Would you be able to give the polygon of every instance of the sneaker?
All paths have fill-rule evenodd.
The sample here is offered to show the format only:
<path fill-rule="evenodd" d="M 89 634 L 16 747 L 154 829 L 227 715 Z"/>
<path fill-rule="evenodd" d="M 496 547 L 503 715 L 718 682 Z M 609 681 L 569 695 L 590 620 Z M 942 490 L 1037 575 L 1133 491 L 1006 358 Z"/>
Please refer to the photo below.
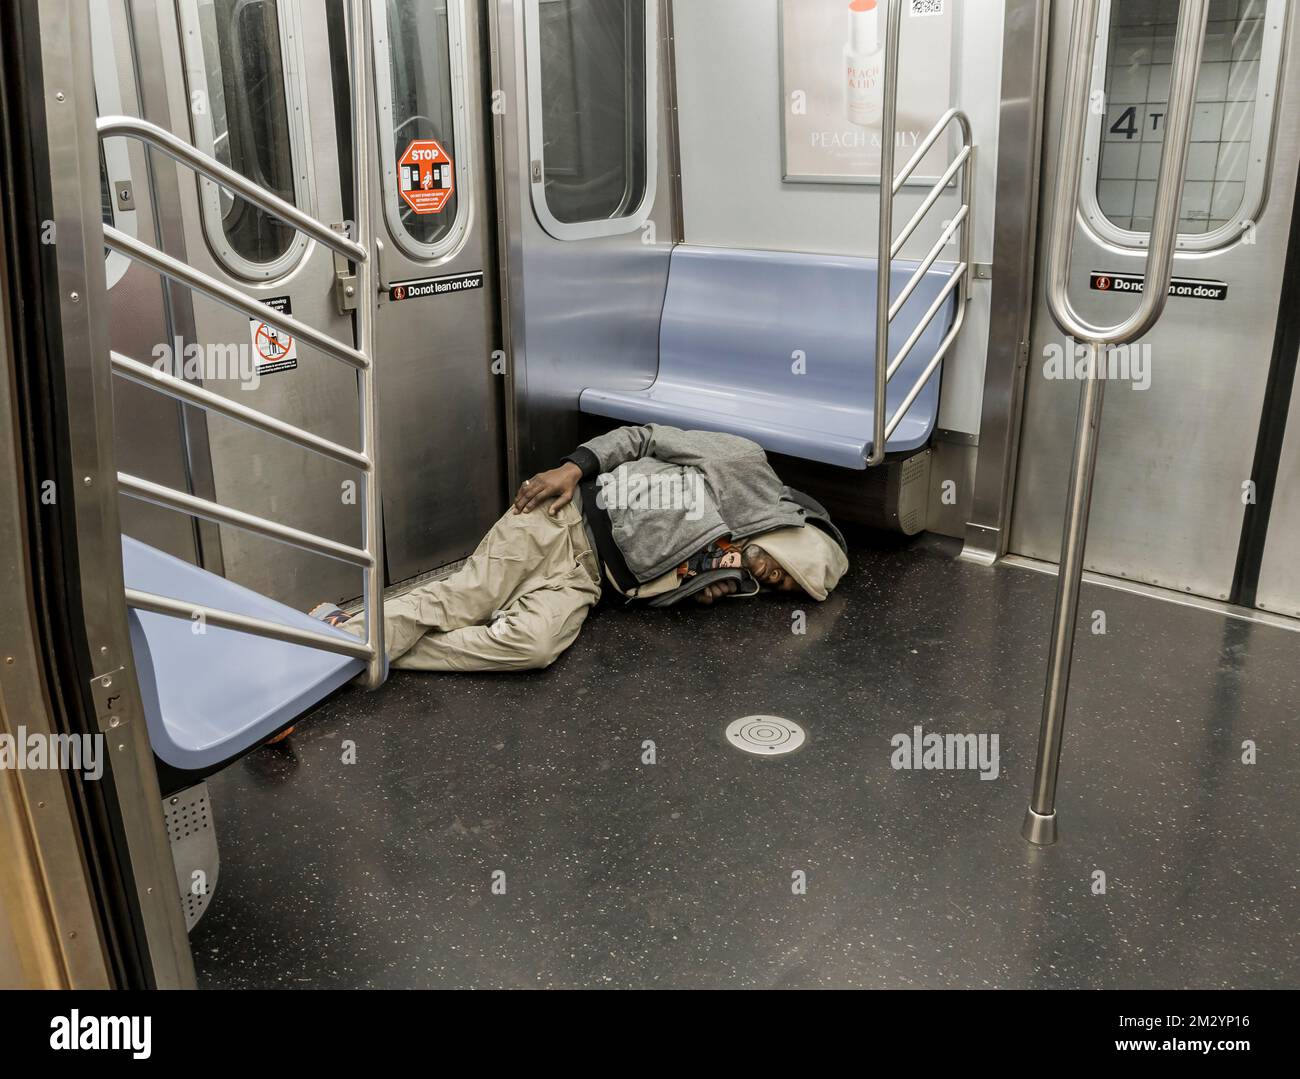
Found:
<path fill-rule="evenodd" d="M 327 623 L 332 626 L 339 627 L 348 621 L 352 616 L 335 605 L 327 602 L 318 605 L 309 612 L 309 616 Z"/>

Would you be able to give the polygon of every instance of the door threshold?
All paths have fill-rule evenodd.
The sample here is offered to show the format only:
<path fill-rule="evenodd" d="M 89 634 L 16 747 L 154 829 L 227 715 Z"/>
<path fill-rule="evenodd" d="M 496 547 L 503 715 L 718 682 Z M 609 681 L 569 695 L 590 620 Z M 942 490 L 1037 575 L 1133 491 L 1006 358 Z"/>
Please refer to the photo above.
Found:
<path fill-rule="evenodd" d="M 1086 570 L 1083 577 L 1085 583 L 1209 612 L 1232 618 L 1294 632 L 1300 633 L 1300 619 L 1230 604 L 1226 602 L 1180 592 L 1170 589 L 1114 577 Z M 1020 555 L 1005 555 L 996 563 L 1056 577 L 1058 571 L 1057 564 Z"/>

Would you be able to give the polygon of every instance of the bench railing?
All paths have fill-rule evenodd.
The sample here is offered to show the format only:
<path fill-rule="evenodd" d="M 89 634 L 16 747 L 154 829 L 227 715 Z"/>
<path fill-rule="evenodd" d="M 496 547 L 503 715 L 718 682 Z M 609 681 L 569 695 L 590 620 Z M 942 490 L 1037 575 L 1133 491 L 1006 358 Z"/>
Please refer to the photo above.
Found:
<path fill-rule="evenodd" d="M 355 639 L 302 629 L 129 588 L 125 596 L 130 607 L 181 619 L 202 618 L 206 624 L 317 648 L 366 661 L 369 688 L 380 686 L 385 676 L 382 604 L 382 539 L 377 462 L 377 408 L 373 367 L 376 294 L 369 216 L 369 129 L 366 123 L 370 28 L 370 0 L 348 0 L 356 220 L 354 238 L 346 237 L 159 126 L 135 117 L 111 116 L 98 120 L 98 136 L 135 138 L 257 206 L 355 264 L 358 303 L 356 307 L 356 348 L 341 342 L 307 324 L 260 303 L 240 291 L 108 225 L 103 228 L 105 245 L 198 293 L 262 321 L 357 371 L 361 446 L 354 450 L 114 351 L 110 365 L 116 375 L 194 407 L 219 414 L 359 470 L 359 504 L 363 517 L 362 544 L 354 547 L 120 472 L 117 489 L 126 496 L 275 539 L 362 568 L 365 638 Z"/>
<path fill-rule="evenodd" d="M 894 172 L 897 106 L 899 44 L 902 20 L 896 2 L 886 6 L 886 41 L 881 140 L 876 343 L 872 445 L 866 464 L 871 467 L 883 463 L 887 442 L 935 373 L 963 325 L 973 277 L 971 215 L 975 150 L 969 118 L 960 109 L 950 108 L 939 120 L 896 176 Z M 892 269 L 895 258 L 960 171 L 960 206 L 898 296 L 891 301 Z M 954 159 L 932 187 L 915 213 L 895 238 L 893 231 L 894 201 L 899 191 L 954 121 L 960 129 L 962 144 Z M 960 235 L 958 260 L 942 291 L 898 353 L 891 358 L 889 332 L 892 323 L 959 229 Z M 887 415 L 888 385 L 955 290 L 958 305 L 952 326 L 892 415 Z"/>

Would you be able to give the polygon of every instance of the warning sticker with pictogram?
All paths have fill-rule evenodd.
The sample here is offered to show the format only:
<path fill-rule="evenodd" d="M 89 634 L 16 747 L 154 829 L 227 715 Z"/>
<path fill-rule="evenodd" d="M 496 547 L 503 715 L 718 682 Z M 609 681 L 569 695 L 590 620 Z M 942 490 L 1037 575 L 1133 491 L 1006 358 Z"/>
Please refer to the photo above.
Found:
<path fill-rule="evenodd" d="M 1223 301 L 1227 298 L 1229 286 L 1226 282 L 1213 280 L 1175 277 L 1170 280 L 1169 297 L 1214 301 Z M 1090 288 L 1095 291 L 1141 294 L 1144 290 L 1145 278 L 1142 274 L 1096 271 L 1091 271 L 1089 277 Z"/>
<path fill-rule="evenodd" d="M 250 318 L 249 323 L 254 362 L 259 375 L 296 369 L 298 356 L 295 339 L 285 331 L 259 319 Z M 284 296 L 264 300 L 267 306 L 282 314 L 292 315 L 290 297 Z"/>
<path fill-rule="evenodd" d="M 415 140 L 410 143 L 398 161 L 399 193 L 416 214 L 436 214 L 442 211 L 454 194 L 454 162 L 437 140 Z"/>

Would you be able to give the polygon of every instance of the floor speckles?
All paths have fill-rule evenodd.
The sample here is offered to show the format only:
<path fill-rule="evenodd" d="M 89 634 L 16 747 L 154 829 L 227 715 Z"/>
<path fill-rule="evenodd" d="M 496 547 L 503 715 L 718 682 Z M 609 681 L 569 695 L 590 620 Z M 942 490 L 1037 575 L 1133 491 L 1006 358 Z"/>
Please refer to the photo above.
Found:
<path fill-rule="evenodd" d="M 303 721 L 286 749 L 261 749 L 210 781 L 222 859 L 221 888 L 192 938 L 201 986 L 944 986 L 1095 987 L 1300 985 L 1296 928 L 1300 682 L 1300 636 L 1115 591 L 1085 587 L 1082 612 L 1107 611 L 1105 636 L 1080 631 L 1061 778 L 1061 844 L 1036 851 L 1018 836 L 1033 767 L 1053 580 L 1022 570 L 976 568 L 923 546 L 881 548 L 857 543 L 849 577 L 825 605 L 783 598 L 728 602 L 720 609 L 605 611 L 594 617 L 573 649 L 548 671 L 522 676 L 396 676 L 376 695 L 346 690 Z M 999 777 L 987 782 L 974 770 L 896 770 L 891 739 L 920 725 L 927 732 L 999 735 Z M 727 747 L 722 731 L 732 718 L 771 712 L 805 725 L 809 744 L 788 757 L 760 758 Z M 795 608 L 808 611 L 806 635 L 791 633 Z M 1242 741 L 1257 743 L 1257 764 L 1242 764 Z"/>

